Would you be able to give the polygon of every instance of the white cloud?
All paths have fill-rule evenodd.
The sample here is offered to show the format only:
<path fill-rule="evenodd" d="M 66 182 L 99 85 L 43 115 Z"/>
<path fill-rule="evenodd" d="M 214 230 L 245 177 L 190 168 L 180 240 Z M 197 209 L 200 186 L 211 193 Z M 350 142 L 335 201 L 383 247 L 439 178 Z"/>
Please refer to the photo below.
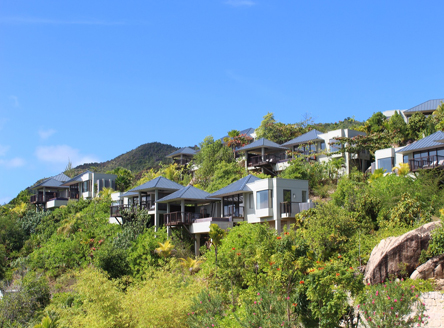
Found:
<path fill-rule="evenodd" d="M 91 20 L 65 20 L 49 19 L 33 17 L 0 17 L 0 23 L 13 24 L 36 24 L 43 25 L 41 24 L 48 25 L 95 25 L 108 26 L 119 25 L 123 25 L 126 23 L 119 21 L 113 21 Z"/>
<path fill-rule="evenodd" d="M 20 167 L 25 165 L 25 160 L 21 158 L 17 157 L 9 160 L 0 160 L 0 166 L 3 166 L 7 168 L 15 168 Z"/>
<path fill-rule="evenodd" d="M 38 132 L 38 133 L 40 137 L 40 138 L 44 140 L 48 138 L 55 133 L 56 133 L 56 130 L 52 129 L 45 130 L 41 129 Z"/>
<path fill-rule="evenodd" d="M 40 161 L 47 162 L 55 164 L 68 164 L 68 160 L 71 160 L 72 164 L 74 167 L 81 164 L 86 163 L 98 162 L 99 161 L 97 157 L 93 155 L 89 155 L 81 154 L 79 150 L 71 147 L 67 145 L 57 145 L 55 146 L 41 146 L 37 147 L 35 154 Z"/>
<path fill-rule="evenodd" d="M 20 107 L 20 104 L 17 96 L 13 95 L 11 95 L 10 98 L 12 101 L 13 107 L 18 108 Z"/>
<path fill-rule="evenodd" d="M 0 144 L 0 156 L 4 156 L 9 149 L 10 147 L 8 146 L 4 146 Z"/>
<path fill-rule="evenodd" d="M 12 197 L 4 197 L 0 198 L 0 206 L 8 203 L 12 200 Z"/>
<path fill-rule="evenodd" d="M 226 4 L 235 7 L 246 6 L 250 7 L 255 5 L 257 4 L 253 1 L 249 0 L 228 0 L 224 2 Z"/>

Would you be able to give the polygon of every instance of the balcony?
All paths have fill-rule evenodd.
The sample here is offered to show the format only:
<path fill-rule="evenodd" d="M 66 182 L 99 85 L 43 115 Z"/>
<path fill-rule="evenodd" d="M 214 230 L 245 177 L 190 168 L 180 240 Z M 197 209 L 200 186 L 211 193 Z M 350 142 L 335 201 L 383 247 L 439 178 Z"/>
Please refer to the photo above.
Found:
<path fill-rule="evenodd" d="M 164 214 L 164 219 L 166 223 L 167 226 L 190 225 L 195 221 L 195 220 L 200 218 L 202 216 L 198 213 L 184 212 L 171 212 L 173 213 L 168 213 Z"/>
<path fill-rule="evenodd" d="M 44 202 L 43 192 L 40 192 L 36 195 L 32 195 L 30 198 L 30 203 L 37 204 L 41 204 L 51 199 L 57 198 L 57 193 L 55 192 L 45 192 L 45 200 Z"/>
<path fill-rule="evenodd" d="M 307 202 L 303 203 L 299 202 L 283 202 L 281 203 L 280 204 L 280 208 L 281 218 L 288 218 L 293 217 L 297 214 L 305 210 L 307 210 L 315 207 L 315 204 L 311 202 Z"/>
<path fill-rule="evenodd" d="M 411 159 L 409 159 L 409 163 L 410 169 L 413 172 L 422 169 L 423 169 L 444 168 L 444 156 L 437 155 L 433 155 L 431 156 L 423 157 Z"/>
<path fill-rule="evenodd" d="M 224 217 L 245 218 L 244 217 L 244 206 L 239 206 L 229 205 L 224 207 Z"/>
<path fill-rule="evenodd" d="M 263 156 L 262 155 L 256 156 L 252 156 L 248 158 L 248 167 L 261 166 L 262 166 L 270 164 L 274 164 L 282 160 L 286 160 L 286 153 L 280 153 L 278 154 L 267 154 Z"/>

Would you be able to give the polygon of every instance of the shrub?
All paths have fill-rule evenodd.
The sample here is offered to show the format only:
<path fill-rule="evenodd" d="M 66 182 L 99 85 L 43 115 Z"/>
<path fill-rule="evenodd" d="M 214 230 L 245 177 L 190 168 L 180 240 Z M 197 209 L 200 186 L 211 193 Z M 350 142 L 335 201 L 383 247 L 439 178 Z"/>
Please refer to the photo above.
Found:
<path fill-rule="evenodd" d="M 404 283 L 392 281 L 384 283 L 368 286 L 360 297 L 358 306 L 360 315 L 364 318 L 363 322 L 366 327 L 376 328 L 379 327 L 415 327 L 428 324 L 424 316 L 425 306 L 419 298 L 419 291 L 414 287 L 413 282 Z"/>

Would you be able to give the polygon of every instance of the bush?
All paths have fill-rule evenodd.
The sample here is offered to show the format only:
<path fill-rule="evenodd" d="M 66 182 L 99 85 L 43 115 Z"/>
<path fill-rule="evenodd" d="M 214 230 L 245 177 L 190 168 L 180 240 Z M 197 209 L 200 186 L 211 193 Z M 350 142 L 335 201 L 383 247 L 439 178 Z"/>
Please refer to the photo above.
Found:
<path fill-rule="evenodd" d="M 119 278 L 123 276 L 131 273 L 127 257 L 129 252 L 125 249 L 117 247 L 112 243 L 109 243 L 99 249 L 94 255 L 94 262 L 96 266 L 102 269 L 108 273 L 111 278 Z"/>
<path fill-rule="evenodd" d="M 379 327 L 417 327 L 428 324 L 424 316 L 425 306 L 418 297 L 420 293 L 413 284 L 419 281 L 403 283 L 391 281 L 384 283 L 368 286 L 359 300 L 360 304 L 358 306 L 360 314 L 364 319 L 363 322 L 366 327 L 376 328 Z M 414 310 L 412 315 L 412 308 Z"/>
<path fill-rule="evenodd" d="M 167 237 L 165 228 L 160 228 L 157 233 L 153 227 L 146 230 L 143 234 L 139 235 L 131 249 L 128 257 L 129 265 L 134 275 L 139 278 L 143 278 L 151 269 L 157 268 L 166 263 L 169 260 L 163 258 L 157 254 L 156 255 L 155 249 L 159 247 L 159 243 L 164 243 Z"/>
<path fill-rule="evenodd" d="M 33 272 L 31 272 L 26 275 L 18 288 L 18 291 L 10 293 L 6 293 L 2 299 L 0 299 L 0 327 L 15 326 L 26 325 L 37 313 L 45 308 L 49 303 L 50 299 L 50 295 L 48 283 L 44 276 L 40 276 Z"/>

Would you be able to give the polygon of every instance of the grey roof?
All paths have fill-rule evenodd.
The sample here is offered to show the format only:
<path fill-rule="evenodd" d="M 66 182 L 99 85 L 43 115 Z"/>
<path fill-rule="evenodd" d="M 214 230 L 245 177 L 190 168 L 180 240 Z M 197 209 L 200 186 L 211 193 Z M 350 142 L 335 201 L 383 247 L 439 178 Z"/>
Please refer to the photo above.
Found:
<path fill-rule="evenodd" d="M 50 178 L 48 178 L 37 184 L 33 186 L 32 187 L 32 188 L 43 187 L 54 187 L 67 188 L 65 187 L 59 187 L 61 186 L 63 182 L 68 181 L 70 178 L 63 173 L 61 173 L 57 175 Z"/>
<path fill-rule="evenodd" d="M 436 141 L 439 140 L 444 139 L 444 132 L 442 131 L 438 131 L 433 134 L 429 136 L 415 142 L 397 151 L 397 153 L 406 153 L 421 150 L 433 149 L 434 148 L 443 147 L 443 143 Z"/>
<path fill-rule="evenodd" d="M 444 102 L 444 99 L 432 99 L 434 100 L 429 100 L 411 108 L 403 112 L 406 113 L 410 113 L 428 111 L 433 111 L 442 103 L 440 102 Z"/>
<path fill-rule="evenodd" d="M 69 188 L 65 186 L 62 186 L 63 182 L 61 181 L 56 180 L 53 178 L 49 178 L 31 188 L 35 189 L 33 188 L 44 187 L 51 187 L 56 188 L 54 187 L 61 188 Z"/>
<path fill-rule="evenodd" d="M 138 196 L 139 194 L 135 192 L 131 192 L 129 191 L 124 193 L 120 196 L 123 197 L 127 197 Z"/>
<path fill-rule="evenodd" d="M 187 147 L 183 147 L 166 156 L 167 158 L 171 158 L 175 156 L 181 155 L 193 155 L 197 153 L 197 151 L 191 148 Z"/>
<path fill-rule="evenodd" d="M 262 139 L 257 140 L 250 144 L 240 148 L 241 149 L 239 149 L 235 151 L 240 151 L 257 149 L 264 148 L 273 149 L 277 149 L 286 150 L 286 148 L 281 146 L 280 145 L 276 143 L 271 141 L 264 138 L 260 138 Z"/>
<path fill-rule="evenodd" d="M 314 129 L 291 140 L 281 145 L 286 147 L 305 143 L 316 140 L 324 140 L 318 136 L 323 133 L 319 131 Z"/>
<path fill-rule="evenodd" d="M 128 192 L 143 191 L 148 191 L 157 189 L 170 190 L 178 190 L 183 188 L 183 186 L 166 178 L 160 176 L 128 191 Z"/>
<path fill-rule="evenodd" d="M 71 182 L 82 182 L 82 181 L 81 177 L 85 174 L 89 173 L 93 173 L 91 171 L 87 170 L 83 172 L 76 176 L 65 182 L 64 183 L 63 185 L 68 185 L 73 183 Z"/>
<path fill-rule="evenodd" d="M 248 183 L 256 181 L 261 179 L 253 175 L 249 175 L 237 181 L 236 181 L 229 185 L 217 191 L 210 195 L 210 197 L 220 198 L 226 196 L 239 193 L 251 191 L 251 190 L 247 185 Z"/>
<path fill-rule="evenodd" d="M 52 177 L 52 179 L 63 182 L 65 182 L 71 179 L 69 178 L 71 177 L 69 177 L 63 173 L 61 173 L 57 175 Z"/>
<path fill-rule="evenodd" d="M 187 200 L 204 201 L 208 200 L 209 193 L 190 185 L 188 186 L 183 188 L 173 193 L 162 198 L 157 201 L 159 203 L 165 203 L 180 200 Z"/>

